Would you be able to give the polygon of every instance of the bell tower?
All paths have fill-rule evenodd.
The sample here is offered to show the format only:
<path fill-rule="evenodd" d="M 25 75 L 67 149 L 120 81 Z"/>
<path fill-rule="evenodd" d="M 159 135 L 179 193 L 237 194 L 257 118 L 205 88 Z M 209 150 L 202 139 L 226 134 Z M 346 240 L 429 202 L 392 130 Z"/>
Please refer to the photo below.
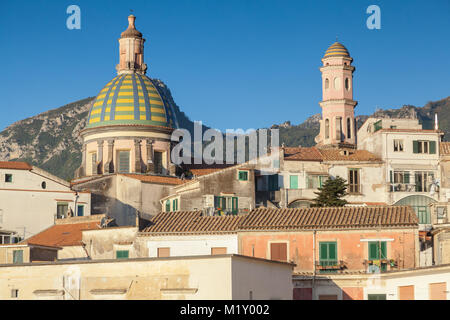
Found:
<path fill-rule="evenodd" d="M 319 104 L 322 109 L 322 119 L 320 122 L 320 132 L 316 139 L 317 146 L 322 147 L 337 148 L 341 147 L 356 148 L 357 139 L 356 135 L 357 131 L 354 113 L 354 109 L 357 104 L 353 99 L 353 74 L 355 67 L 351 65 L 353 60 L 350 56 L 348 51 L 340 42 L 336 42 L 329 47 L 322 59 L 323 64 L 320 70 L 322 74 L 322 100 Z"/>

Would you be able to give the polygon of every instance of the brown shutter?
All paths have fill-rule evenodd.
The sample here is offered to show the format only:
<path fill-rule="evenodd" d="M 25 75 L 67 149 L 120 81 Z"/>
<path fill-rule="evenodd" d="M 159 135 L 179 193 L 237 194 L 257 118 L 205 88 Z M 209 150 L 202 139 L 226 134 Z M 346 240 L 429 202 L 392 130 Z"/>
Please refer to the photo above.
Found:
<path fill-rule="evenodd" d="M 446 286 L 446 282 L 443 282 L 439 283 L 430 283 L 429 286 L 429 299 L 432 300 L 447 300 L 446 294 L 447 289 Z"/>
<path fill-rule="evenodd" d="M 337 295 L 319 295 L 319 300 L 338 300 Z"/>
<path fill-rule="evenodd" d="M 227 254 L 227 248 L 225 247 L 214 247 L 212 248 L 211 249 L 211 255 L 216 255 Z"/>
<path fill-rule="evenodd" d="M 398 287 L 399 293 L 399 300 L 414 300 L 414 285 L 409 285 L 411 286 L 402 286 Z"/>
<path fill-rule="evenodd" d="M 287 261 L 287 244 L 285 243 L 271 243 L 270 252 L 271 250 L 271 260 L 283 261 Z"/>
<path fill-rule="evenodd" d="M 158 257 L 170 257 L 170 248 L 158 248 Z"/>

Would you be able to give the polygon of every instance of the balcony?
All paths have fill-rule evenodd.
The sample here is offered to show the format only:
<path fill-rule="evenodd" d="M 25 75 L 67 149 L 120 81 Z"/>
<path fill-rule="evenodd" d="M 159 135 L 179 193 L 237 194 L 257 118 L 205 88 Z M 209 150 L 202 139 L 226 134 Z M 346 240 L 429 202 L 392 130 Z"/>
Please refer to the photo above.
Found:
<path fill-rule="evenodd" d="M 346 267 L 344 261 L 340 260 L 341 261 L 335 260 L 320 260 L 320 261 L 316 263 L 316 268 L 319 270 L 335 271 L 344 269 Z"/>

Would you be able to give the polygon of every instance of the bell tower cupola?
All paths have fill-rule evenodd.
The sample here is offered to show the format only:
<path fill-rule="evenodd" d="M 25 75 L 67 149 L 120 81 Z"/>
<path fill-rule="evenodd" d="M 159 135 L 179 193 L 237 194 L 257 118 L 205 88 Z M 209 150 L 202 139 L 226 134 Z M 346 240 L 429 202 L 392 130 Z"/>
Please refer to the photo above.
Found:
<path fill-rule="evenodd" d="M 128 27 L 121 35 L 119 39 L 119 52 L 120 56 L 119 63 L 116 67 L 118 74 L 130 73 L 134 73 L 145 74 L 147 69 L 147 65 L 143 62 L 144 50 L 144 44 L 145 40 L 142 36 L 142 33 L 135 29 L 135 21 L 136 17 L 133 15 L 128 16 L 128 17 Z"/>
<path fill-rule="evenodd" d="M 323 65 L 319 68 L 322 74 L 322 101 L 319 103 L 322 109 L 322 119 L 320 122 L 320 133 L 316 138 L 317 145 L 320 147 L 329 147 L 336 148 L 343 147 L 356 148 L 357 139 L 356 135 L 357 131 L 356 123 L 354 113 L 354 109 L 357 104 L 353 99 L 353 74 L 355 67 L 351 65 L 353 60 L 348 51 L 341 43 L 336 42 L 328 48 L 322 60 Z"/>

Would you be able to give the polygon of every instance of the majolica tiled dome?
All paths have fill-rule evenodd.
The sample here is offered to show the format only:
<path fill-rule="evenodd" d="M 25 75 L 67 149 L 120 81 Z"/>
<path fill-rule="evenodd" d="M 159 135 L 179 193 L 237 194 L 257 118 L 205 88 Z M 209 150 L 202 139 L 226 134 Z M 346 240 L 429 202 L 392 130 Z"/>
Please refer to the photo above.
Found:
<path fill-rule="evenodd" d="M 177 128 L 177 122 L 174 114 L 170 107 L 165 104 L 154 84 L 147 76 L 136 73 L 130 74 L 120 74 L 113 79 L 102 89 L 94 102 L 89 114 L 86 128 L 90 128 L 115 125 L 141 125 L 160 126 L 172 128 Z"/>
<path fill-rule="evenodd" d="M 337 42 L 336 42 L 330 46 L 325 53 L 324 57 L 322 58 L 337 57 L 350 57 L 350 55 L 347 49 L 341 43 Z"/>

